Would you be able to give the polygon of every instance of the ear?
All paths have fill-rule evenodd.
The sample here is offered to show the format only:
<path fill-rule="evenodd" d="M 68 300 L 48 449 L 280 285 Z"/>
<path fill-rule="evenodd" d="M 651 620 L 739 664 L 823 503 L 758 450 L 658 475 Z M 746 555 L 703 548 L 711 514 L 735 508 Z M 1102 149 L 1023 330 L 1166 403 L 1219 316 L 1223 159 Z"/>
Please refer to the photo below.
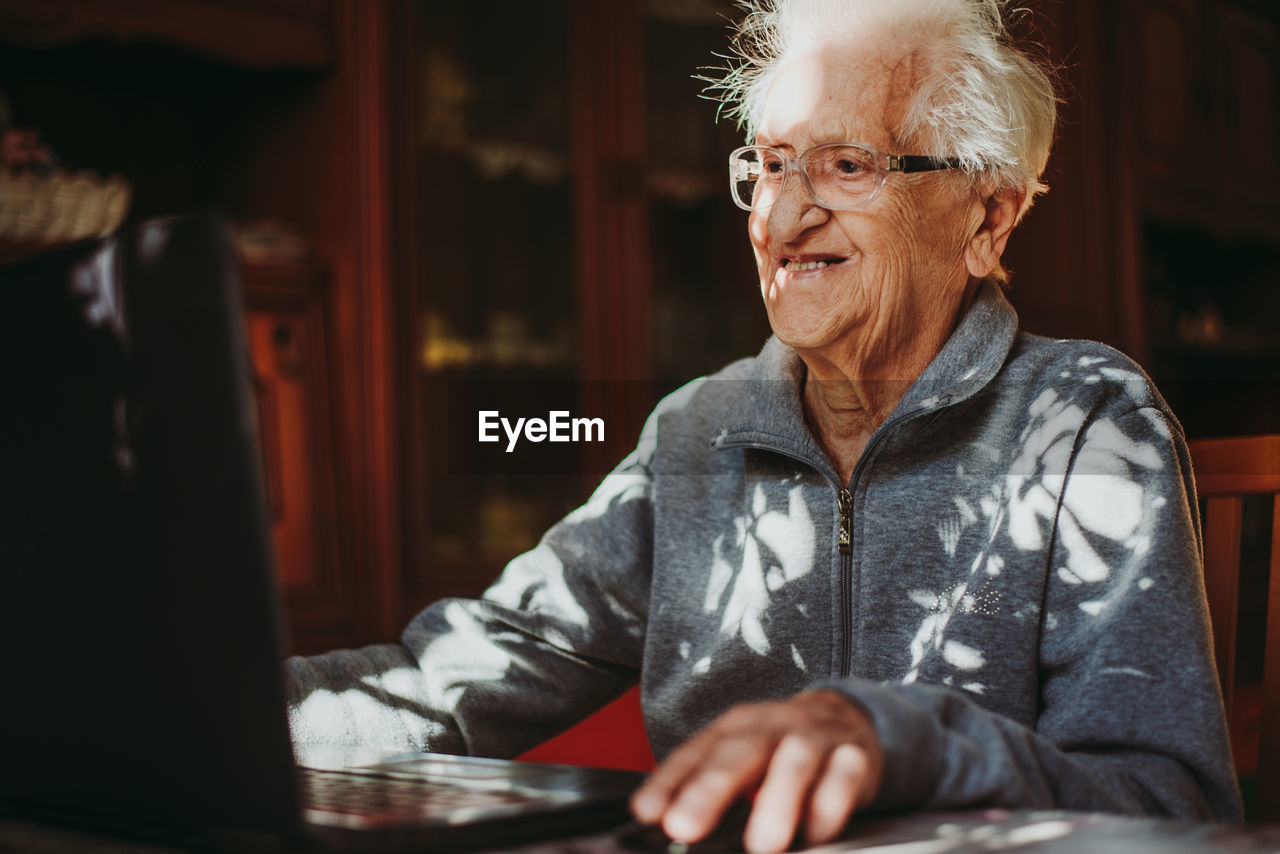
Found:
<path fill-rule="evenodd" d="M 967 245 L 965 252 L 966 265 L 969 272 L 975 279 L 982 279 L 999 269 L 1001 257 L 1009 236 L 1016 222 L 1025 194 L 1016 190 L 988 195 L 983 202 L 985 211 L 983 220 Z"/>

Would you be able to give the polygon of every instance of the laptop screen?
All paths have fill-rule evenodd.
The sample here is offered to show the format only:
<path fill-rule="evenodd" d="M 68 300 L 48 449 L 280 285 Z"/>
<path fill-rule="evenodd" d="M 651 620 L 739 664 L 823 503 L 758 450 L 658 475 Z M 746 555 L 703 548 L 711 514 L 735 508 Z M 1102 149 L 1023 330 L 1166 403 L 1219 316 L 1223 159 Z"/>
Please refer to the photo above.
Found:
<path fill-rule="evenodd" d="M 270 547 L 249 393 L 251 376 L 232 246 L 225 225 L 211 215 L 151 222 L 100 241 L 80 244 L 0 268 L 0 634 L 8 677 L 0 724 L 6 746 L 0 769 L 0 809 L 9 814 L 131 827 L 196 828 L 221 824 L 277 831 L 289 828 L 298 814 L 281 684 Z"/>

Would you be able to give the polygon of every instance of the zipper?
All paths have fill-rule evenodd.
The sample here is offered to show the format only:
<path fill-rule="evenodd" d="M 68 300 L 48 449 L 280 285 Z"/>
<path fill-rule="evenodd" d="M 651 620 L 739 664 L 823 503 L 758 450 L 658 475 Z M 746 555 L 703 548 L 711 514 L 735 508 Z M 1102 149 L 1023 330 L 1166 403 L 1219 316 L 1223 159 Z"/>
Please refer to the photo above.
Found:
<path fill-rule="evenodd" d="M 853 604 L 852 587 L 853 582 L 852 563 L 852 551 L 840 555 L 841 624 L 841 640 L 839 656 L 839 678 L 844 679 L 849 677 L 851 669 L 852 645 Z"/>
<path fill-rule="evenodd" d="M 838 539 L 838 548 L 840 555 L 839 585 L 841 604 L 841 625 L 838 678 L 847 678 L 851 669 L 853 606 L 852 586 L 853 582 L 852 563 L 852 510 L 853 496 L 849 487 L 839 489 L 838 496 L 840 519 Z"/>
<path fill-rule="evenodd" d="M 851 671 L 853 619 L 852 519 L 853 501 L 852 488 L 868 455 L 891 429 L 904 422 L 939 410 L 951 403 L 952 395 L 946 394 L 931 407 L 902 414 L 882 424 L 869 441 L 853 470 L 848 486 L 841 486 L 834 472 L 827 466 L 815 465 L 813 461 L 791 452 L 755 442 L 727 443 L 719 445 L 717 449 L 747 448 L 775 453 L 801 463 L 821 473 L 837 490 L 837 503 L 839 514 L 839 524 L 836 544 L 840 556 L 841 636 L 839 659 L 838 678 L 848 678 Z"/>
<path fill-rule="evenodd" d="M 838 505 L 840 518 L 837 539 L 837 545 L 840 555 L 851 555 L 851 536 L 852 520 L 851 516 L 852 500 L 852 492 L 846 487 L 838 490 Z"/>
<path fill-rule="evenodd" d="M 884 423 L 872 436 L 851 473 L 849 485 L 839 489 L 838 499 L 841 516 L 840 531 L 837 544 L 841 555 L 840 582 L 841 592 L 841 642 L 839 660 L 838 678 L 847 679 L 851 672 L 853 621 L 853 610 L 852 525 L 853 485 L 858 481 L 859 473 L 870 453 L 894 427 L 906 421 L 940 410 L 951 403 L 953 395 L 945 394 L 931 407 L 902 414 Z"/>
<path fill-rule="evenodd" d="M 838 678 L 847 679 L 851 674 L 853 635 L 853 612 L 852 519 L 853 499 L 852 486 L 857 482 L 863 462 L 889 429 L 910 416 L 900 416 L 882 425 L 871 438 L 851 473 L 849 484 L 838 491 L 838 502 L 841 516 L 840 531 L 837 544 L 840 554 L 841 623 Z"/>

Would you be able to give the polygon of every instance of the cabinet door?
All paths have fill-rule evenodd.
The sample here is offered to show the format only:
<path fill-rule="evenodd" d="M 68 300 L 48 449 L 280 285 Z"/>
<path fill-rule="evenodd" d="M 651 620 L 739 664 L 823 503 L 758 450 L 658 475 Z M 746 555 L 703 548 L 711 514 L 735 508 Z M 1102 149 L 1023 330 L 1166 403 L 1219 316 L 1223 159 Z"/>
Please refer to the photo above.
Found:
<path fill-rule="evenodd" d="M 1219 29 L 1222 118 L 1218 147 L 1221 153 L 1214 171 L 1219 175 L 1227 196 L 1224 213 L 1235 231 L 1257 234 L 1261 232 L 1276 240 L 1280 238 L 1280 140 L 1280 15 L 1267 19 L 1230 7 L 1223 7 L 1218 18 Z"/>
<path fill-rule="evenodd" d="M 1121 21 L 1120 43 L 1127 56 L 1127 71 L 1139 96 L 1129 106 L 1136 132 L 1134 153 L 1148 196 L 1167 206 L 1204 206 L 1210 204 L 1216 182 L 1213 126 L 1218 105 L 1212 96 L 1212 78 L 1206 34 L 1205 8 L 1200 0 L 1131 0 Z"/>
<path fill-rule="evenodd" d="M 725 45 L 725 18 L 738 13 L 732 3 L 554 0 L 532 9 L 512 3 L 495 10 L 464 1 L 410 6 L 406 33 L 413 77 L 405 99 L 414 141 L 400 163 L 409 192 L 400 257 L 410 280 L 405 303 L 408 515 L 405 614 L 445 595 L 475 595 L 516 555 L 587 494 L 601 475 L 634 445 L 642 419 L 656 398 L 655 376 L 669 387 L 760 349 L 766 333 L 742 214 L 728 199 L 725 160 L 740 137 L 729 124 L 715 124 L 715 106 L 698 98 L 696 75 Z M 576 407 L 605 420 L 607 442 L 550 448 L 480 446 L 478 414 L 488 410 L 513 420 Z M 651 763 L 632 692 L 585 731 L 572 731 L 536 756 L 645 767 Z"/>
<path fill-rule="evenodd" d="M 579 175 L 574 159 L 571 71 L 571 19 L 568 0 L 533 5 L 450 2 L 405 5 L 408 66 L 406 134 L 410 142 L 400 167 L 409 193 L 401 258 L 407 276 L 403 307 L 405 352 L 407 538 L 405 615 L 442 596 L 478 594 L 510 558 L 534 545 L 543 531 L 584 497 L 576 445 L 517 440 L 513 453 L 498 419 L 547 418 L 551 411 L 575 411 L 581 360 L 575 280 L 575 190 Z M 491 412 L 493 443 L 480 443 L 480 413 Z"/>
<path fill-rule="evenodd" d="M 719 105 L 707 97 L 708 79 L 723 75 L 731 23 L 741 18 L 741 10 L 728 0 L 668 0 L 646 3 L 644 23 L 644 90 L 648 146 L 647 191 L 650 240 L 648 249 L 652 272 L 653 374 L 664 389 L 717 370 L 733 360 L 756 354 L 770 334 L 747 232 L 747 213 L 734 206 L 728 191 L 727 154 L 747 141 L 736 122 L 720 114 Z"/>
<path fill-rule="evenodd" d="M 350 644 L 359 624 L 351 591 L 345 588 L 338 572 L 338 547 L 334 488 L 334 460 L 329 424 L 330 413 L 323 272 L 315 265 L 249 266 L 245 270 L 246 321 L 252 358 L 261 450 L 281 593 L 285 598 L 290 652 L 312 653 Z"/>
<path fill-rule="evenodd" d="M 730 0 L 612 0 L 555 0 L 532 11 L 504 4 L 500 16 L 465 1 L 408 7 L 405 28 L 413 78 L 405 101 L 414 140 L 401 168 L 409 191 L 401 256 L 410 284 L 405 304 L 408 419 L 408 611 L 443 595 L 477 594 L 508 558 L 533 545 L 546 528 L 585 497 L 596 480 L 633 447 L 641 424 L 659 393 L 759 350 L 768 334 L 746 231 L 746 217 L 727 197 L 726 157 L 743 139 L 732 121 L 716 121 L 717 105 L 701 97 L 702 76 L 727 48 L 728 25 L 742 13 Z M 605 422 L 605 442 L 532 448 L 522 441 L 506 454 L 508 440 L 480 445 L 481 411 L 510 419 L 576 409 Z"/>

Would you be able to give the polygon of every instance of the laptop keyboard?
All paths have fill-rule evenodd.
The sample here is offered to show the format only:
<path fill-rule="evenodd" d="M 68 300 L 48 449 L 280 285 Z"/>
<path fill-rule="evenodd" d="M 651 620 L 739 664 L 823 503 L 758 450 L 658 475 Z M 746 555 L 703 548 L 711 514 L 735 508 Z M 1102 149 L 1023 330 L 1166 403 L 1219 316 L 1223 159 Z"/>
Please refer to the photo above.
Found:
<path fill-rule="evenodd" d="M 384 824 L 398 821 L 419 822 L 439 819 L 448 823 L 447 814 L 456 816 L 459 811 L 503 811 L 541 799 L 517 791 L 494 789 L 482 789 L 422 778 L 378 776 L 305 768 L 300 768 L 299 773 L 304 810 L 308 820 L 329 824 Z"/>

